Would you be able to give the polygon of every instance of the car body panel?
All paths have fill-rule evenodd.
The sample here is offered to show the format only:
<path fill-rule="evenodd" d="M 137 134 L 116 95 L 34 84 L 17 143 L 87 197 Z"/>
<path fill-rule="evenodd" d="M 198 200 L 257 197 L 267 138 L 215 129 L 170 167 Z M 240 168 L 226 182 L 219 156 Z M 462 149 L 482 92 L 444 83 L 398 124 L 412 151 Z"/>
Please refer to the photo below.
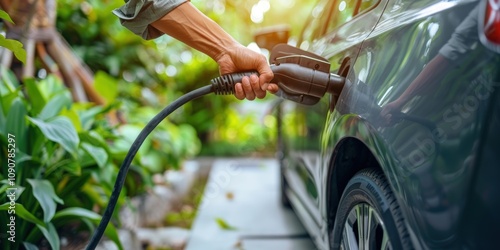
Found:
<path fill-rule="evenodd" d="M 382 0 L 372 9 L 352 19 L 347 23 L 332 30 L 325 29 L 326 33 L 310 41 L 304 48 L 323 56 L 330 61 L 334 72 L 340 70 L 348 57 L 347 83 L 339 97 L 326 96 L 317 104 L 311 107 L 299 106 L 291 108 L 297 117 L 295 125 L 301 130 L 294 146 L 286 138 L 288 166 L 285 172 L 290 188 L 289 193 L 298 197 L 292 201 L 292 205 L 304 207 L 299 214 L 319 248 L 328 248 L 329 231 L 332 227 L 330 202 L 335 195 L 330 192 L 331 181 L 337 179 L 335 168 L 341 168 L 336 159 L 335 152 L 349 140 L 356 140 L 370 151 L 385 174 L 405 215 L 407 226 L 415 246 L 419 248 L 454 248 L 465 245 L 464 240 L 460 238 L 461 226 L 472 218 L 467 212 L 487 210 L 492 206 L 475 207 L 467 204 L 469 191 L 479 182 L 473 178 L 488 178 L 484 175 L 475 176 L 478 168 L 495 173 L 491 166 L 498 157 L 487 150 L 488 154 L 481 151 L 484 140 L 494 147 L 498 147 L 498 143 L 487 141 L 483 135 L 495 107 L 498 84 L 500 56 L 485 48 L 478 40 L 477 29 L 470 24 L 461 24 L 465 20 L 473 23 L 478 1 L 420 1 Z M 385 106 L 402 96 L 407 96 L 400 112 L 389 118 L 381 113 Z M 467 40 L 462 42 L 460 33 L 474 34 L 478 41 Z M 481 200 L 483 204 L 497 204 L 476 193 L 475 199 Z M 483 189 L 491 190 L 499 185 L 483 185 Z M 478 243 L 469 238 L 467 244 L 473 246 Z M 457 40 L 468 46 L 457 48 Z M 439 55 L 447 55 L 444 61 Z"/>
<path fill-rule="evenodd" d="M 360 103 L 344 103 L 347 113 L 363 114 L 368 122 L 375 125 L 378 134 L 386 143 L 388 150 L 377 155 L 389 155 L 398 165 L 381 165 L 389 180 L 399 202 L 406 216 L 409 225 L 424 247 L 433 248 L 455 247 L 460 219 L 467 201 L 463 196 L 470 188 L 474 162 L 477 152 L 476 147 L 480 144 L 481 126 L 487 118 L 487 109 L 493 89 L 492 84 L 498 73 L 498 57 L 482 46 L 477 40 L 465 51 L 442 72 L 427 68 L 437 56 L 446 53 L 447 43 L 454 38 L 452 27 L 458 27 L 465 18 L 456 18 L 460 16 L 465 17 L 472 10 L 472 16 L 479 15 L 473 10 L 476 4 L 464 1 L 457 3 L 439 3 L 426 9 L 437 10 L 426 15 L 420 10 L 411 21 L 400 21 L 387 15 L 383 17 L 379 24 L 385 33 L 371 35 L 364 44 L 362 50 L 353 68 L 358 83 L 350 93 L 365 93 L 372 102 L 360 108 L 355 107 Z M 402 112 L 414 119 L 404 119 L 399 123 L 388 126 L 381 125 L 383 119 L 380 115 L 380 107 L 396 99 L 413 84 L 420 84 L 419 73 L 429 78 L 422 88 L 431 88 L 414 95 L 403 107 Z M 391 29 L 385 29 L 385 23 L 390 23 Z M 392 46 L 384 46 L 389 41 L 393 41 Z M 403 23 L 395 27 L 393 23 Z M 346 100 L 353 100 L 347 95 Z"/>

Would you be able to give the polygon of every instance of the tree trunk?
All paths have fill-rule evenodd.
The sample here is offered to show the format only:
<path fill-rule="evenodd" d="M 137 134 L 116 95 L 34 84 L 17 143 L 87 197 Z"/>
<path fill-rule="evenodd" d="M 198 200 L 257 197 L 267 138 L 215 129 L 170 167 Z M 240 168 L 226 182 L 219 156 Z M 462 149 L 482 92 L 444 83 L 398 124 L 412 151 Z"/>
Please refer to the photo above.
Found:
<path fill-rule="evenodd" d="M 26 64 L 22 65 L 9 53 L 3 53 L 1 64 L 12 69 L 20 79 L 27 77 L 34 77 L 38 70 L 35 66 L 36 59 L 40 61 L 46 71 L 60 77 L 69 89 L 75 102 L 84 102 L 91 101 L 99 105 L 106 105 L 105 100 L 98 94 L 93 85 L 94 79 L 93 74 L 89 69 L 72 51 L 70 47 L 55 28 L 56 14 L 56 0 L 0 0 L 0 7 L 8 13 L 14 22 L 14 24 L 6 23 L 7 27 L 7 37 L 18 40 L 22 42 L 27 53 Z"/>

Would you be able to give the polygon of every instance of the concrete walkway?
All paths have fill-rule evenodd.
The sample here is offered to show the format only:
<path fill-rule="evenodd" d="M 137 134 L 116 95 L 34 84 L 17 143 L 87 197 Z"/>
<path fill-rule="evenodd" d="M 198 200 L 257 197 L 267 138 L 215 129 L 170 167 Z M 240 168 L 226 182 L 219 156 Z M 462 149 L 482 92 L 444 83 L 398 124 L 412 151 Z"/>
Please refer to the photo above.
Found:
<path fill-rule="evenodd" d="M 221 159 L 214 162 L 198 213 L 192 228 L 191 235 L 186 248 L 188 250 L 306 250 L 313 250 L 315 247 L 293 211 L 282 207 L 279 201 L 279 168 L 276 160 L 264 159 L 237 158 L 239 159 Z"/>

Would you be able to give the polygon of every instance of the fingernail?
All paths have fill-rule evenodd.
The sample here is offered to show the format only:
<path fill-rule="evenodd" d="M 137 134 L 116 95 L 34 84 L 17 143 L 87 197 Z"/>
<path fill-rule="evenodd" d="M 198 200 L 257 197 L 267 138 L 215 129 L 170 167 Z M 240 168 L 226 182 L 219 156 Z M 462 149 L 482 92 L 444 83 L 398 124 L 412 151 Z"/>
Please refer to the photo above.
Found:
<path fill-rule="evenodd" d="M 262 90 L 266 91 L 268 88 L 269 84 L 268 83 L 264 83 L 261 87 Z"/>

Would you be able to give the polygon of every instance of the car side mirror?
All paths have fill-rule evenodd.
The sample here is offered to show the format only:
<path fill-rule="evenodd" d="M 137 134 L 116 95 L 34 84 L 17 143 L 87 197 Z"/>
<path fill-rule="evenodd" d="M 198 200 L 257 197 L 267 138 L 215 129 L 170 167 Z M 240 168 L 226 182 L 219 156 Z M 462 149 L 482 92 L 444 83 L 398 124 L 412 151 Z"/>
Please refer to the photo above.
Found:
<path fill-rule="evenodd" d="M 271 26 L 263 28 L 254 33 L 254 40 L 259 47 L 271 51 L 277 44 L 284 43 L 286 44 L 288 42 L 290 29 L 288 25 L 278 25 L 274 26 Z"/>

